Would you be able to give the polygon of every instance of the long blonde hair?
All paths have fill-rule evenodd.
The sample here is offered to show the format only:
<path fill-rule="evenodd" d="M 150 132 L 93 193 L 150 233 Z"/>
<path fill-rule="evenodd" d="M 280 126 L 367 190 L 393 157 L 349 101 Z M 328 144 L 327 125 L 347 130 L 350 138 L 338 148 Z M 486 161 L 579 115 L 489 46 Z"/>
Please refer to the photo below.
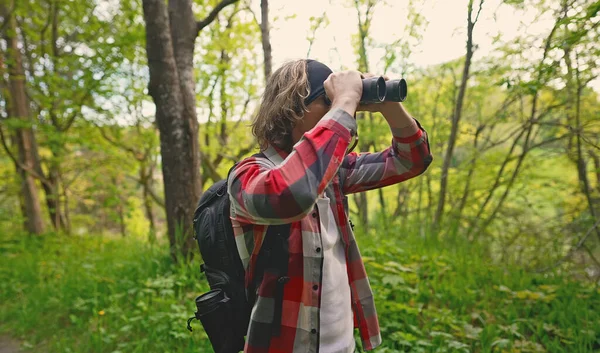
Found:
<path fill-rule="evenodd" d="M 259 109 L 252 121 L 252 132 L 257 141 L 262 152 L 271 144 L 289 152 L 293 145 L 291 133 L 294 127 L 302 118 L 307 109 L 304 101 L 309 94 L 309 87 L 306 67 L 307 61 L 303 59 L 286 62 L 269 76 L 261 101 Z"/>

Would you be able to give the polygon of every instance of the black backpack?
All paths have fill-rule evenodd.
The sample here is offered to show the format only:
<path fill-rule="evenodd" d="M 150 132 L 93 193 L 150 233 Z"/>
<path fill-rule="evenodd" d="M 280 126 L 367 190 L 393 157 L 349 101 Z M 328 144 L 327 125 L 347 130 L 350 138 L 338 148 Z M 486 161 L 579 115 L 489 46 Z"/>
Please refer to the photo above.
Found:
<path fill-rule="evenodd" d="M 190 324 L 192 320 L 198 319 L 202 324 L 216 353 L 235 353 L 243 351 L 251 311 L 255 301 L 255 291 L 262 278 L 265 266 L 271 262 L 271 248 L 280 241 L 286 241 L 289 234 L 289 225 L 269 226 L 260 252 L 255 271 L 254 280 L 250 290 L 246 291 L 245 282 L 245 272 L 237 249 L 230 217 L 230 202 L 227 190 L 227 179 L 217 182 L 204 192 L 197 205 L 193 220 L 194 237 L 198 244 L 203 261 L 200 267 L 212 290 L 199 296 L 195 300 L 197 311 L 188 321 L 187 329 L 192 331 Z M 281 268 L 281 273 L 287 273 L 287 260 L 282 260 L 274 266 Z"/>

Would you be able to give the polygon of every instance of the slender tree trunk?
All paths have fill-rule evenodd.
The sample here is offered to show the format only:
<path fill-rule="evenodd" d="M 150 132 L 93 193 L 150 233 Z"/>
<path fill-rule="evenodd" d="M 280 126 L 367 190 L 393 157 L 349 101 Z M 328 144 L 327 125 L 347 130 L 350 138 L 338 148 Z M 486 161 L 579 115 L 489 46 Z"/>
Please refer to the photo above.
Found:
<path fill-rule="evenodd" d="M 237 0 L 221 1 L 209 14 L 206 18 L 198 22 L 194 19 L 191 0 L 170 0 L 167 5 L 164 0 L 143 0 L 143 9 L 146 26 L 146 49 L 150 74 L 149 92 L 156 106 L 156 119 L 160 134 L 162 163 L 168 231 L 172 258 L 176 260 L 179 254 L 187 257 L 193 244 L 192 229 L 193 214 L 201 192 L 200 158 L 198 142 L 198 124 L 196 112 L 195 86 L 193 60 L 195 40 L 199 31 L 212 22 L 223 8 Z"/>
<path fill-rule="evenodd" d="M 69 199 L 68 190 L 67 188 L 63 188 L 62 193 L 63 202 L 63 206 L 64 224 L 64 229 L 67 234 L 72 234 L 72 229 L 69 208 Z"/>
<path fill-rule="evenodd" d="M 586 197 L 590 214 L 591 214 L 594 224 L 597 219 L 597 215 L 592 197 L 590 184 L 587 173 L 587 164 L 584 157 L 583 152 L 581 135 L 583 134 L 580 114 L 582 89 L 579 76 L 579 68 L 573 69 L 572 61 L 570 56 L 572 52 L 568 46 L 564 48 L 565 54 L 564 56 L 567 68 L 567 93 L 571 102 L 575 99 L 574 123 L 570 123 L 575 126 L 576 154 L 574 160 L 577 167 L 579 183 L 582 192 Z M 600 230 L 596 226 L 595 231 L 600 240 Z M 575 71 L 575 82 L 573 82 L 574 71 Z M 573 94 L 573 89 L 575 85 L 575 94 Z M 565 5 L 565 17 L 567 9 Z"/>
<path fill-rule="evenodd" d="M 386 209 L 386 205 L 385 200 L 384 193 L 382 188 L 379 188 L 378 191 L 379 200 L 380 204 L 380 211 L 385 221 L 388 217 Z"/>
<path fill-rule="evenodd" d="M 432 180 L 428 173 L 424 174 L 424 175 L 426 183 L 427 197 L 427 211 L 426 213 L 427 217 L 428 229 L 434 228 L 432 227 L 431 226 L 431 222 L 433 218 L 433 207 L 434 205 L 432 187 Z"/>
<path fill-rule="evenodd" d="M 410 197 L 410 192 L 409 188 L 405 185 L 401 185 L 403 187 L 399 188 L 398 197 L 398 205 L 395 211 L 394 212 L 394 217 L 406 217 L 408 213 L 408 206 L 407 208 L 408 201 Z"/>
<path fill-rule="evenodd" d="M 473 30 L 479 16 L 483 4 L 483 0 L 481 0 L 476 18 L 473 20 L 472 16 L 473 12 L 473 0 L 470 0 L 468 6 L 468 18 L 466 52 L 465 62 L 462 75 L 461 83 L 452 118 L 452 122 L 451 133 L 449 138 L 445 157 L 443 163 L 441 175 L 440 189 L 437 209 L 434 218 L 434 227 L 438 228 L 442 220 L 446 198 L 448 177 L 449 170 L 458 133 L 460 121 L 462 114 L 464 99 L 466 92 L 472 58 L 474 53 L 473 44 Z"/>
<path fill-rule="evenodd" d="M 21 178 L 21 191 L 25 205 L 27 224 L 27 231 L 33 234 L 41 234 L 45 230 L 38 190 L 34 176 L 29 172 L 34 169 L 35 137 L 32 127 L 21 127 L 16 130 L 15 134 L 18 150 L 18 173 Z M 8 12 L 14 9 L 14 2 L 9 0 L 8 9 L 4 5 L 0 5 L 0 12 L 2 13 L 8 27 L 4 32 L 7 48 L 6 54 L 7 58 L 6 62 L 8 67 L 10 99 L 7 100 L 9 116 L 29 122 L 31 118 L 29 108 L 29 103 L 26 90 L 22 58 L 18 43 L 16 21 L 13 15 Z"/>
<path fill-rule="evenodd" d="M 152 200 L 150 196 L 148 191 L 148 187 L 144 185 L 143 188 L 143 199 L 146 216 L 149 222 L 149 224 L 150 232 L 154 233 L 156 232 L 156 228 L 154 216 L 152 206 Z"/>
<path fill-rule="evenodd" d="M 19 194 L 18 196 L 21 213 L 24 216 L 22 220 L 22 224 L 23 230 L 27 231 L 28 229 L 28 220 L 26 216 L 27 214 L 27 210 L 23 195 Z M 17 172 L 19 171 L 18 165 L 16 168 Z"/>
<path fill-rule="evenodd" d="M 422 218 L 421 214 L 423 207 L 423 182 L 424 184 L 423 178 L 417 178 L 419 179 L 418 184 L 419 182 L 418 191 L 417 212 L 416 216 L 417 220 L 416 224 L 419 230 L 419 233 L 423 238 L 425 229 L 424 225 L 422 222 Z"/>
<path fill-rule="evenodd" d="M 265 82 L 269 78 L 272 72 L 272 51 L 270 39 L 269 12 L 269 5 L 268 0 L 261 0 L 261 22 L 260 26 L 261 32 L 262 44 L 264 59 L 264 70 Z"/>
<path fill-rule="evenodd" d="M 140 164 L 139 179 L 140 184 L 142 187 L 142 201 L 144 205 L 145 214 L 147 219 L 149 223 L 149 229 L 151 234 L 155 234 L 155 222 L 153 210 L 152 205 L 152 200 L 149 189 L 151 188 L 152 176 L 152 167 L 147 165 L 145 160 Z"/>
<path fill-rule="evenodd" d="M 357 12 L 359 36 L 358 49 L 358 59 L 359 71 L 365 73 L 369 73 L 369 65 L 366 47 L 366 42 L 369 32 L 372 14 L 372 10 L 375 4 L 370 2 L 367 5 L 364 16 L 362 16 L 360 1 L 355 0 L 355 7 Z M 365 192 L 354 194 L 354 200 L 357 206 L 358 214 L 363 226 L 368 227 L 369 219 L 368 209 L 369 209 L 367 196 Z M 359 147 L 360 151 L 368 151 L 372 145 L 372 141 L 368 141 L 364 138 L 359 140 Z M 359 112 L 360 119 L 364 119 L 366 115 L 364 112 Z M 369 113 L 370 122 L 374 121 L 372 113 Z"/>
<path fill-rule="evenodd" d="M 27 171 L 20 167 L 18 171 L 21 178 L 21 191 L 23 195 L 25 204 L 27 223 L 27 231 L 33 234 L 39 234 L 44 233 L 45 229 L 40 201 L 37 186 L 35 182 L 35 178 Z M 19 161 L 21 166 L 33 167 L 31 161 L 31 141 L 34 137 L 33 132 L 30 128 L 21 128 L 17 133 L 17 140 L 19 151 Z"/>
<path fill-rule="evenodd" d="M 25 199 L 25 194 L 22 192 L 18 195 L 19 207 L 22 217 L 22 227 L 25 232 L 29 231 L 29 221 L 27 216 L 28 214 L 27 207 Z M 17 134 L 13 133 L 11 137 L 11 141 L 12 145 L 17 145 Z M 21 169 L 17 160 L 14 160 L 14 164 L 16 173 L 19 174 Z M 19 186 L 21 189 L 22 180 L 19 176 Z"/>
<path fill-rule="evenodd" d="M 577 163 L 578 175 L 582 190 L 586 197 L 588 204 L 589 210 L 595 223 L 597 219 L 597 215 L 591 193 L 591 189 L 587 173 L 586 162 L 583 155 L 581 137 L 582 129 L 580 116 L 581 90 L 578 86 L 576 100 L 576 111 L 575 115 L 577 134 L 576 133 L 577 149 Z M 600 230 L 596 226 L 595 230 L 599 240 L 600 240 Z"/>
<path fill-rule="evenodd" d="M 55 230 L 66 230 L 67 226 L 65 217 L 60 206 L 60 182 L 58 165 L 51 165 L 50 168 L 47 179 L 48 182 L 42 183 L 46 198 L 46 203 L 52 224 Z M 44 175 L 40 165 L 39 160 L 36 164 L 36 169 L 40 175 Z"/>
<path fill-rule="evenodd" d="M 118 209 L 119 216 L 119 220 L 120 232 L 123 238 L 127 237 L 126 236 L 126 228 L 124 212 L 124 208 L 122 202 L 119 202 Z"/>
<path fill-rule="evenodd" d="M 38 175 L 44 178 L 42 185 L 44 191 L 47 208 L 51 223 L 56 231 L 63 230 L 67 230 L 68 226 L 66 217 L 62 211 L 61 213 L 60 198 L 60 172 L 58 163 L 52 163 L 49 167 L 49 174 L 46 176 L 42 168 L 36 141 L 34 139 L 34 169 Z M 53 158 L 59 160 L 59 153 L 56 149 L 52 149 Z"/>
<path fill-rule="evenodd" d="M 471 161 L 468 173 L 466 179 L 465 187 L 460 201 L 457 210 L 457 222 L 459 223 L 462 216 L 463 211 L 466 205 L 470 192 L 470 186 L 476 167 L 477 160 L 479 155 L 478 146 L 478 140 L 483 128 L 482 126 L 477 129 L 474 139 L 474 155 Z"/>
<path fill-rule="evenodd" d="M 600 158 L 594 151 L 590 150 L 588 152 L 593 161 L 594 165 L 594 173 L 596 177 L 596 191 L 600 192 Z"/>

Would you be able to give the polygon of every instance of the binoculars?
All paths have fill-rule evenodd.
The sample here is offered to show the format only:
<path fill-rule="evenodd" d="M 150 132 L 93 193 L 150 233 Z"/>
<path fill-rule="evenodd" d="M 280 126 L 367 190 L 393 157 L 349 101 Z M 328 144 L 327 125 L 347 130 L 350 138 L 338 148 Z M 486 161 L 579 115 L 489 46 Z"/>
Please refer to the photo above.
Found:
<path fill-rule="evenodd" d="M 363 89 L 360 104 L 365 104 L 380 103 L 385 101 L 398 102 L 404 102 L 407 96 L 407 82 L 403 79 L 390 80 L 386 81 L 383 77 L 379 76 L 380 77 L 373 77 L 362 79 Z M 330 104 L 330 99 L 326 96 L 326 101 Z"/>

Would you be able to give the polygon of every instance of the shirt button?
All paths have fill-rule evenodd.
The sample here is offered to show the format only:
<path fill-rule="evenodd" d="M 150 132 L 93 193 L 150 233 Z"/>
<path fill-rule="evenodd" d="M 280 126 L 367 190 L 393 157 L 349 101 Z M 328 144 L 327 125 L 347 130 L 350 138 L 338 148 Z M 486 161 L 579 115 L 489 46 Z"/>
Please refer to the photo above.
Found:
<path fill-rule="evenodd" d="M 311 331 L 312 334 L 316 334 L 317 330 L 313 328 Z"/>
<path fill-rule="evenodd" d="M 313 218 L 317 218 L 317 212 L 313 212 L 312 215 Z"/>
<path fill-rule="evenodd" d="M 318 254 L 321 250 L 321 248 L 319 247 L 318 248 L 317 246 L 316 251 Z"/>
<path fill-rule="evenodd" d="M 313 285 L 313 290 L 318 290 L 318 285 Z"/>

